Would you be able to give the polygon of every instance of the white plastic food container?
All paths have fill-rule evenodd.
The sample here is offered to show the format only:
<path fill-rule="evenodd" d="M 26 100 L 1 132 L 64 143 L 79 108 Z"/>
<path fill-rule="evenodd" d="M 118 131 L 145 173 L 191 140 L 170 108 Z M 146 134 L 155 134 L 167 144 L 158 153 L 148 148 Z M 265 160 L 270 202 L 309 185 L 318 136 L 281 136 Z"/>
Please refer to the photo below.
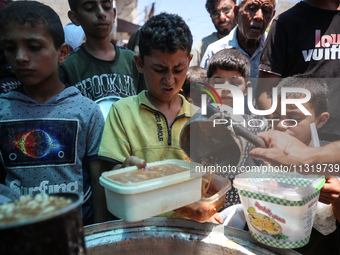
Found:
<path fill-rule="evenodd" d="M 300 247 L 306 245 L 309 241 L 314 219 L 316 207 L 321 189 L 325 181 L 324 176 L 308 175 L 302 175 L 297 173 L 275 172 L 265 172 L 248 172 L 237 175 L 233 184 L 238 191 L 251 235 L 258 241 L 264 244 L 274 247 L 291 249 Z"/>
<path fill-rule="evenodd" d="M 111 179 L 114 175 L 126 172 L 139 170 L 136 166 L 104 172 L 99 179 L 100 183 L 105 189 L 106 200 L 108 209 L 111 213 L 120 218 L 127 221 L 137 221 L 164 213 L 189 204 L 199 200 L 201 197 L 202 175 L 205 173 L 195 172 L 195 167 L 201 167 L 196 163 L 179 160 L 165 160 L 152 163 L 147 163 L 148 167 L 167 164 L 174 164 L 187 169 L 186 171 L 162 177 L 139 182 L 127 183 L 118 182 Z"/>

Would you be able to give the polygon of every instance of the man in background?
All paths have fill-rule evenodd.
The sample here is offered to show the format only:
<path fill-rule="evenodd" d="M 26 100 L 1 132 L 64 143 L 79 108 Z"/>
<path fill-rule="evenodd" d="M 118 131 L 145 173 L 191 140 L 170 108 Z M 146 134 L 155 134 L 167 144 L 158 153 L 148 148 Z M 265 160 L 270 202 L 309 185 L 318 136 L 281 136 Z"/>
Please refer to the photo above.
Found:
<path fill-rule="evenodd" d="M 207 70 L 207 68 L 209 61 L 214 54 L 223 49 L 234 48 L 245 54 L 249 59 L 251 67 L 250 78 L 258 78 L 258 68 L 263 47 L 266 37 L 265 31 L 270 22 L 275 14 L 275 10 L 276 0 L 239 0 L 237 5 L 234 6 L 234 11 L 235 19 L 238 24 L 230 33 L 229 35 L 209 45 L 204 55 L 200 65 Z"/>
<path fill-rule="evenodd" d="M 236 3 L 236 0 L 207 0 L 205 6 L 217 31 L 212 33 L 212 34 L 201 39 L 197 44 L 195 48 L 192 53 L 193 57 L 190 66 L 199 66 L 201 62 L 203 56 L 208 46 L 212 43 L 228 35 L 231 30 L 235 27 L 236 23 L 234 17 L 234 13 L 233 9 Z"/>

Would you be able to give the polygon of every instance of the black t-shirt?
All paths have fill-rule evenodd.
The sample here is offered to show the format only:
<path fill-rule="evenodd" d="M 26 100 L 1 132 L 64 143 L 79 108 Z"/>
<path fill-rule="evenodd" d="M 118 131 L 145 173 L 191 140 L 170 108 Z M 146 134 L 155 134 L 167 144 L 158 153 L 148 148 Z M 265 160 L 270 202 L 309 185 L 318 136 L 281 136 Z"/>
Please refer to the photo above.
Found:
<path fill-rule="evenodd" d="M 273 20 L 263 51 L 259 68 L 263 70 L 273 72 L 285 77 L 300 73 L 311 73 L 318 77 L 325 78 L 340 78 L 340 12 L 336 11 L 324 10 L 313 7 L 303 2 L 300 2 L 290 9 Z"/>
<path fill-rule="evenodd" d="M 339 126 L 340 120 L 339 102 L 340 96 L 340 59 L 340 11 L 323 10 L 309 5 L 304 2 L 300 2 L 290 9 L 283 13 L 273 20 L 263 51 L 259 67 L 260 70 L 271 72 L 279 75 L 285 77 L 301 73 L 309 73 L 318 78 L 334 78 L 332 79 L 326 79 L 330 90 L 329 106 L 330 118 L 326 125 L 320 129 L 320 134 L 321 138 L 329 141 L 336 140 L 340 140 L 340 130 Z"/>

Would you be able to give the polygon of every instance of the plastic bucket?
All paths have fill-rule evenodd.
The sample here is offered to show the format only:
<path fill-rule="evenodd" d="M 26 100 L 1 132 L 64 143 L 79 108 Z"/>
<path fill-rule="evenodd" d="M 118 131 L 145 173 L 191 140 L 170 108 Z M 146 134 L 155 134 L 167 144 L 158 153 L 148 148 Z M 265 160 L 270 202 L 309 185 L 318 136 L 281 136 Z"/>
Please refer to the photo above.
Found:
<path fill-rule="evenodd" d="M 297 173 L 273 172 L 249 172 L 237 175 L 234 181 L 234 186 L 238 191 L 251 235 L 258 241 L 262 243 L 273 247 L 289 249 L 296 248 L 306 245 L 309 241 L 314 219 L 316 207 L 321 188 L 325 181 L 324 176 L 306 175 L 302 175 Z"/>

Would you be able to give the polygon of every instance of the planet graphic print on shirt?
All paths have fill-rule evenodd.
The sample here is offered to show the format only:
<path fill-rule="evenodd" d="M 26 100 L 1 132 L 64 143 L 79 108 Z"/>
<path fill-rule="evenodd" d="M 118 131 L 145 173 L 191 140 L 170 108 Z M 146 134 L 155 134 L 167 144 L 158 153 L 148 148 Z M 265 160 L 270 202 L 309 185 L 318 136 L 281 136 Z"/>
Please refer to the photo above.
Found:
<path fill-rule="evenodd" d="M 13 167 L 32 166 L 32 167 L 48 165 L 53 165 L 74 164 L 76 156 L 76 144 L 78 133 L 78 120 L 52 119 L 35 119 L 35 120 L 5 121 L 0 122 L 0 134 L 3 140 L 0 146 L 1 155 L 6 166 L 7 167 Z"/>
<path fill-rule="evenodd" d="M 52 144 L 53 146 L 51 137 L 47 133 L 42 130 L 32 130 L 30 131 L 25 133 L 16 141 L 15 142 L 19 150 L 26 155 L 33 158 L 38 158 L 46 156 L 51 150 Z"/>

